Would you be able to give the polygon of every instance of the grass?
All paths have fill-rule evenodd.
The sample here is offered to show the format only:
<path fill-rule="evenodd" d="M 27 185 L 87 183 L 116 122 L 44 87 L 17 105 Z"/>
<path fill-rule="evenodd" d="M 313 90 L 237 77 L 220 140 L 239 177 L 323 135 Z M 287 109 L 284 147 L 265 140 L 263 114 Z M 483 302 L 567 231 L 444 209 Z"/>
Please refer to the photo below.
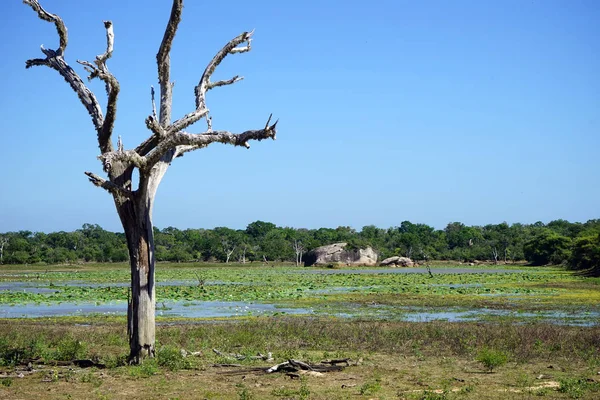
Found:
<path fill-rule="evenodd" d="M 229 300 L 260 301 L 316 310 L 316 316 L 249 316 L 234 318 L 194 320 L 178 318 L 157 318 L 157 358 L 135 367 L 125 365 L 127 348 L 125 316 L 117 315 L 0 319 L 0 398 L 68 398 L 98 398 L 317 399 L 376 398 L 437 399 L 564 398 L 597 398 L 600 363 L 600 325 L 578 327 L 551 324 L 542 320 L 520 317 L 518 311 L 572 310 L 597 312 L 600 301 L 599 280 L 577 276 L 558 269 L 517 266 L 506 274 L 458 274 L 450 264 L 433 268 L 433 279 L 424 274 L 325 274 L 291 266 L 163 264 L 157 266 L 157 282 L 185 281 L 184 285 L 157 286 L 157 302 L 168 306 L 173 301 Z M 101 303 L 126 298 L 127 288 L 110 285 L 129 281 L 128 265 L 34 266 L 27 270 L 0 267 L 0 282 L 25 281 L 50 287 L 57 293 L 29 293 L 21 291 L 0 291 L 0 304 L 4 307 L 25 302 L 46 303 L 91 301 Z M 268 365 L 263 360 L 235 360 L 215 354 L 212 350 L 248 356 L 273 352 L 271 365 L 293 358 L 315 363 L 327 358 L 350 358 L 353 364 L 342 372 L 292 379 L 284 374 L 238 373 L 239 368 L 214 368 L 213 364 L 239 363 L 245 368 Z M 497 316 L 482 322 L 453 323 L 444 321 L 413 323 L 400 321 L 408 306 L 442 311 L 450 306 L 462 308 L 485 308 L 516 311 L 516 316 Z M 60 367 L 60 360 L 90 359 L 107 365 L 103 370 Z M 355 312 L 356 318 L 327 317 L 343 312 Z M 181 349 L 200 354 L 185 356 Z M 37 372 L 27 371 L 29 361 Z"/>
<path fill-rule="evenodd" d="M 48 399 L 81 398 L 81 393 L 88 393 L 87 398 L 135 398 L 292 399 L 403 398 L 412 399 L 492 399 L 537 397 L 594 399 L 598 396 L 597 371 L 600 343 L 600 327 L 583 328 L 538 324 L 531 325 L 493 324 L 416 323 L 280 317 L 276 318 L 255 318 L 234 322 L 207 322 L 196 325 L 159 326 L 157 333 L 158 349 L 156 359 L 147 361 L 139 366 L 128 366 L 123 363 L 127 345 L 122 321 L 103 322 L 89 326 L 76 326 L 63 317 L 54 326 L 33 320 L 23 320 L 0 323 L 0 337 L 5 345 L 0 354 L 5 355 L 7 347 L 38 360 L 32 363 L 37 371 L 20 379 L 14 376 L 24 368 L 25 359 L 12 359 L 2 368 L 8 375 L 0 388 L 0 398 L 39 398 L 40 392 Z M 253 360 L 234 361 L 244 368 L 273 365 L 291 357 L 316 363 L 325 358 L 351 358 L 351 365 L 343 371 L 328 373 L 321 377 L 305 376 L 292 380 L 284 374 L 237 373 L 241 368 L 215 368 L 212 364 L 233 362 L 214 354 L 213 347 L 227 353 L 250 355 L 272 351 L 275 360 L 269 363 Z M 96 359 L 107 364 L 107 370 L 83 369 L 46 365 L 65 342 L 65 337 L 69 338 L 67 350 L 80 347 L 72 344 L 80 342 L 84 353 L 77 353 L 79 357 Z M 508 358 L 507 364 L 493 374 L 483 373 L 477 358 L 486 349 L 502 349 Z M 200 355 L 182 357 L 181 348 L 191 351 L 200 351 Z M 558 382 L 555 387 L 541 387 L 548 382 Z"/>

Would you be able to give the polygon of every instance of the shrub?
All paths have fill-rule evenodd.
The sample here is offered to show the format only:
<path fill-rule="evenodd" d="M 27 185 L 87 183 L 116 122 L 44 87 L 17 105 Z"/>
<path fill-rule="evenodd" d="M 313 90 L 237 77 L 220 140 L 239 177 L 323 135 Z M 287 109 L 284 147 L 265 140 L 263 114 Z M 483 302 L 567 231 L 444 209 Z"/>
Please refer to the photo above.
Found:
<path fill-rule="evenodd" d="M 157 353 L 157 362 L 159 366 L 167 368 L 173 371 L 189 368 L 190 367 L 189 362 L 178 349 L 172 346 L 162 346 Z"/>
<path fill-rule="evenodd" d="M 55 360 L 64 361 L 69 361 L 77 359 L 85 358 L 86 352 L 86 347 L 84 343 L 72 337 L 66 337 L 58 343 L 57 347 L 52 356 Z"/>
<path fill-rule="evenodd" d="M 586 392 L 596 392 L 600 391 L 600 383 L 584 378 L 565 378 L 559 380 L 560 385 L 558 391 L 564 393 L 568 395 L 572 398 L 580 398 L 584 396 Z"/>
<path fill-rule="evenodd" d="M 588 270 L 596 275 L 600 275 L 600 234 L 595 236 L 588 236 L 577 238 L 574 244 L 569 264 L 572 269 L 579 270 Z"/>
<path fill-rule="evenodd" d="M 525 258 L 533 265 L 560 264 L 570 259 L 570 255 L 571 239 L 560 235 L 548 229 L 544 229 L 531 239 L 525 243 L 523 247 Z"/>
<path fill-rule="evenodd" d="M 505 352 L 497 350 L 485 348 L 479 352 L 476 358 L 476 360 L 483 364 L 484 367 L 491 373 L 494 369 L 503 365 L 508 361 L 508 356 Z"/>

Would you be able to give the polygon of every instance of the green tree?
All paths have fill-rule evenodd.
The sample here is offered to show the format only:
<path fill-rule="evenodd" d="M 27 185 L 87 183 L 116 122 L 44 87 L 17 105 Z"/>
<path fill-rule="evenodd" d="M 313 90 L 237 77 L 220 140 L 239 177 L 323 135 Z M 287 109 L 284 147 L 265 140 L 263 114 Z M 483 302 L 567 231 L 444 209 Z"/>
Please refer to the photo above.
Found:
<path fill-rule="evenodd" d="M 525 259 L 533 265 L 560 264 L 568 260 L 570 255 L 571 239 L 560 235 L 553 231 L 547 228 L 543 228 L 532 238 L 525 243 L 523 248 Z"/>
<path fill-rule="evenodd" d="M 579 237 L 575 240 L 570 260 L 569 261 L 569 265 L 572 269 L 579 270 L 584 270 L 588 275 L 595 276 L 600 276 L 600 233 L 599 235 Z"/>
<path fill-rule="evenodd" d="M 256 240 L 262 239 L 272 230 L 276 228 L 275 224 L 258 220 L 249 224 L 246 229 L 246 233 L 251 237 Z"/>

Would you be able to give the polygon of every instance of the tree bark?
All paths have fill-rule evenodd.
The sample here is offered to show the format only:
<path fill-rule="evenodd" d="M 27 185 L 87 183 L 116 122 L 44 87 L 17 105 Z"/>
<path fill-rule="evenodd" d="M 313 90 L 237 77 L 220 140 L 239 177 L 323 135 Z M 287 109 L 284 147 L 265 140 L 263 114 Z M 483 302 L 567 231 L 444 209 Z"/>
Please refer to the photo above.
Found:
<path fill-rule="evenodd" d="M 119 199 L 115 199 L 117 208 L 125 233 L 129 250 L 131 274 L 131 295 L 129 301 L 127 314 L 128 318 L 127 327 L 130 346 L 129 363 L 139 364 L 143 358 L 155 356 L 155 260 L 153 234 L 153 227 L 151 217 L 151 209 L 155 198 L 148 198 L 143 199 L 127 200 L 121 205 Z"/>
<path fill-rule="evenodd" d="M 1 237 L 3 238 L 0 238 L 0 264 L 3 264 L 3 254 L 5 245 L 8 244 L 9 239 L 5 237 Z"/>

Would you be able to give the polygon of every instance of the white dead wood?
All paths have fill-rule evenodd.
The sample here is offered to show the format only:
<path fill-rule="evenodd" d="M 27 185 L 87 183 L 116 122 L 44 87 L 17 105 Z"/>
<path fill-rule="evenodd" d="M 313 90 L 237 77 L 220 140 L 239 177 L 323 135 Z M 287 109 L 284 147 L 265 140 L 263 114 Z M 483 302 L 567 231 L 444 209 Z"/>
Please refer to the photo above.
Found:
<path fill-rule="evenodd" d="M 278 364 L 275 365 L 265 370 L 266 373 L 273 373 L 278 371 L 285 367 L 290 366 L 290 362 L 288 361 Z"/>
<path fill-rule="evenodd" d="M 0 236 L 0 264 L 3 264 L 3 256 L 5 247 L 7 246 L 9 242 L 9 238 L 5 236 Z"/>
<path fill-rule="evenodd" d="M 492 246 L 492 257 L 494 261 L 495 264 L 498 264 L 499 253 L 497 249 L 498 248 L 494 246 L 493 248 Z"/>
<path fill-rule="evenodd" d="M 295 253 L 295 262 L 296 266 L 300 265 L 302 261 L 302 257 L 305 250 L 304 246 L 300 240 L 294 240 L 293 244 L 293 248 Z"/>
<path fill-rule="evenodd" d="M 120 139 L 115 151 L 112 141 L 120 85 L 117 79 L 108 68 L 107 63 L 114 54 L 115 28 L 111 21 L 104 21 L 106 37 L 106 48 L 93 62 L 77 60 L 88 73 L 88 80 L 99 79 L 104 82 L 107 96 L 106 107 L 104 111 L 96 97 L 65 59 L 68 40 L 67 28 L 60 17 L 45 10 L 37 0 L 23 0 L 25 4 L 31 7 L 38 17 L 55 25 L 59 40 L 59 47 L 55 50 L 40 48 L 45 58 L 37 58 L 26 61 L 26 67 L 45 66 L 56 70 L 71 87 L 90 116 L 97 135 L 101 162 L 107 177 L 103 178 L 91 172 L 85 173 L 93 184 L 104 189 L 112 195 L 127 238 L 132 276 L 131 293 L 128 309 L 128 331 L 130 346 L 130 362 L 139 363 L 146 356 L 155 356 L 155 302 L 154 273 L 155 263 L 152 213 L 156 192 L 163 177 L 174 158 L 187 152 L 206 147 L 214 142 L 249 148 L 249 142 L 276 138 L 277 121 L 272 124 L 270 115 L 264 127 L 239 133 L 212 129 L 213 123 L 206 100 L 206 93 L 210 90 L 235 84 L 244 78 L 236 75 L 229 79 L 212 81 L 213 74 L 225 58 L 230 55 L 251 51 L 252 32 L 244 32 L 229 41 L 218 51 L 205 68 L 194 91 L 195 109 L 172 122 L 173 83 L 171 79 L 170 58 L 173 41 L 180 23 L 183 9 L 183 0 L 173 0 L 168 22 L 156 57 L 159 86 L 158 110 L 155 100 L 155 88 L 151 88 L 152 113 L 144 121 L 151 135 L 135 148 L 125 149 Z M 185 130 L 204 118 L 208 129 L 197 133 L 190 133 Z M 137 190 L 133 190 L 132 180 L 135 169 L 139 171 Z"/>

